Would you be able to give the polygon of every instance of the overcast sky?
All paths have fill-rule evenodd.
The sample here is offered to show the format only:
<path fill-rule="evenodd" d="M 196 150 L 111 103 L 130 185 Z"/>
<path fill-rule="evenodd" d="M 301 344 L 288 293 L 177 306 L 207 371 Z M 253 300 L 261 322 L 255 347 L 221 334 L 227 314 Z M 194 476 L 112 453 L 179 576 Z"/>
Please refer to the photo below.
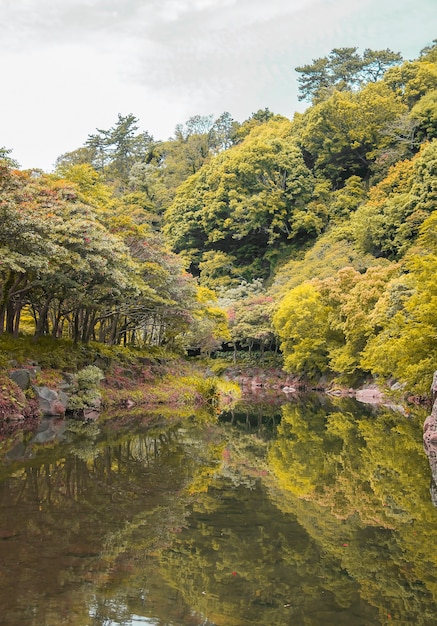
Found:
<path fill-rule="evenodd" d="M 197 114 L 218 116 L 226 110 L 240 122 L 259 109 L 267 107 L 272 111 L 290 117 L 307 106 L 297 101 L 297 75 L 294 68 L 327 54 L 335 47 L 358 46 L 360 50 L 389 48 L 409 59 L 417 57 L 420 50 L 437 36 L 437 0 L 0 0 L 1 99 L 0 144 L 13 149 L 13 155 L 23 168 L 38 167 L 49 172 L 60 154 L 80 147 L 96 128 L 108 129 L 116 122 L 118 113 L 125 115 L 132 113 L 140 120 L 141 130 L 147 130 L 157 139 L 168 139 L 176 125 Z"/>

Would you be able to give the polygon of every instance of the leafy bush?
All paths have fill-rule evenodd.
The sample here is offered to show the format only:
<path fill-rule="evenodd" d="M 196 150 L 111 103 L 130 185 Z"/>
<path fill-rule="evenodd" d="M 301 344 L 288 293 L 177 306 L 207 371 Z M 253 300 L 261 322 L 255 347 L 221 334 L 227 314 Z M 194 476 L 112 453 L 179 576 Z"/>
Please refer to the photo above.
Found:
<path fill-rule="evenodd" d="M 67 408 L 72 411 L 98 406 L 101 400 L 101 395 L 98 389 L 98 385 L 104 377 L 103 373 L 98 367 L 90 365 L 79 371 L 76 376 L 76 385 L 77 389 L 75 393 L 69 397 Z"/>
<path fill-rule="evenodd" d="M 90 390 L 96 388 L 103 379 L 104 375 L 101 369 L 97 366 L 89 365 L 78 372 L 76 376 L 76 380 L 79 390 Z"/>

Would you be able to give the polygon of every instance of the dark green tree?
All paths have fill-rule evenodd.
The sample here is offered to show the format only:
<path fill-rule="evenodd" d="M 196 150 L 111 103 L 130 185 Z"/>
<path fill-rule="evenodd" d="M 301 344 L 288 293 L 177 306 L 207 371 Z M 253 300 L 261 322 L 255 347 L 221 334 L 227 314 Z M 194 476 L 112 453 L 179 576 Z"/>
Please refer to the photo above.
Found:
<path fill-rule="evenodd" d="M 388 49 L 378 51 L 366 49 L 362 56 L 357 52 L 357 47 L 334 48 L 327 56 L 313 60 L 312 64 L 308 64 L 294 69 L 300 74 L 298 80 L 300 93 L 299 100 L 321 101 L 330 95 L 334 89 L 341 90 L 353 90 L 369 82 L 376 82 L 382 77 L 387 69 L 402 62 L 401 55 Z"/>

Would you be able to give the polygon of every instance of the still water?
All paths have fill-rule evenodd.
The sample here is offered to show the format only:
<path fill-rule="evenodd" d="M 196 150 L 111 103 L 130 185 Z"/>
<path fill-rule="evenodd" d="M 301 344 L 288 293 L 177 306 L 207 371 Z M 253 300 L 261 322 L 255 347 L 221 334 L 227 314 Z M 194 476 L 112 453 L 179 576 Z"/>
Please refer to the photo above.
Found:
<path fill-rule="evenodd" d="M 37 434 L 0 443 L 0 623 L 9 626 L 111 626 L 132 625 L 177 626 L 296 626 L 305 625 L 368 626 L 384 624 L 436 625 L 437 619 L 437 509 L 432 506 L 429 491 L 429 467 L 420 442 L 422 415 L 407 415 L 358 404 L 351 400 L 330 400 L 326 397 L 310 396 L 280 405 L 271 402 L 245 403 L 215 419 L 197 415 L 174 426 L 151 426 L 139 416 L 86 425 L 73 422 L 46 422 Z"/>

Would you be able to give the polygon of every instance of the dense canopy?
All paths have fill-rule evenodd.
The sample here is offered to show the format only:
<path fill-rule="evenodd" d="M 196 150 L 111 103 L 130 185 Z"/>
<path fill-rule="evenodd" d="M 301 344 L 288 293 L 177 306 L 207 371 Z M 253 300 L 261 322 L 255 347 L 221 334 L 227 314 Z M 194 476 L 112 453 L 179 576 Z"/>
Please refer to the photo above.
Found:
<path fill-rule="evenodd" d="M 298 376 L 353 382 L 369 377 L 393 378 L 423 393 L 435 368 L 436 336 L 434 281 L 436 261 L 437 85 L 437 55 L 435 42 L 424 48 L 418 59 L 404 62 L 397 52 L 335 48 L 327 56 L 297 68 L 302 98 L 312 101 L 305 112 L 289 120 L 264 108 L 239 124 L 227 111 L 218 117 L 195 115 L 176 127 L 174 137 L 162 142 L 139 130 L 138 120 L 133 114 L 121 115 L 110 129 L 96 129 L 81 147 L 59 157 L 54 175 L 32 170 L 20 171 L 8 148 L 0 150 L 0 333 L 46 335 L 91 341 L 190 349 L 208 354 L 229 347 L 249 352 L 281 349 L 286 370 Z"/>

